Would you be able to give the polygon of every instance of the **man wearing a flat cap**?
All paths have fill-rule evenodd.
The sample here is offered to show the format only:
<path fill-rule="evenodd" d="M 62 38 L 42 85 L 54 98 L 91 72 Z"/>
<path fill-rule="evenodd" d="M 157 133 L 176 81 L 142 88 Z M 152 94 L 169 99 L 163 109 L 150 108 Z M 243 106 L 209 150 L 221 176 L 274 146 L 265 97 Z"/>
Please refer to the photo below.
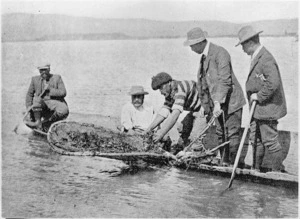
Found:
<path fill-rule="evenodd" d="M 283 155 L 282 152 L 283 150 L 278 140 L 277 120 L 283 117 L 287 114 L 287 110 L 284 91 L 278 64 L 272 55 L 265 47 L 261 45 L 259 35 L 263 31 L 257 31 L 251 26 L 246 26 L 241 28 L 238 34 L 239 41 L 236 46 L 241 45 L 244 52 L 251 57 L 250 71 L 246 83 L 246 92 L 250 105 L 254 100 L 257 102 L 250 127 L 250 141 L 252 142 L 255 160 L 253 166 L 255 170 L 260 171 L 266 147 L 272 159 L 272 171 L 280 171 L 282 166 L 281 164 Z"/>
<path fill-rule="evenodd" d="M 198 91 L 197 86 L 195 81 L 189 80 L 179 81 L 172 78 L 171 75 L 165 72 L 160 72 L 152 78 L 152 82 L 151 85 L 153 90 L 159 90 L 161 94 L 165 97 L 165 101 L 163 105 L 157 114 L 151 125 L 147 128 L 146 133 L 152 131 L 162 123 L 161 129 L 157 130 L 154 134 L 153 138 L 154 142 L 164 141 L 167 137 L 168 132 L 171 130 L 178 120 L 180 115 L 185 111 L 189 112 L 181 122 L 182 128 L 179 130 L 180 134 L 178 141 L 173 151 L 176 155 L 176 153 L 181 150 L 190 143 L 190 136 L 194 127 L 194 122 L 196 119 L 193 113 L 198 112 L 201 106 L 200 100 L 198 97 Z"/>
<path fill-rule="evenodd" d="M 213 115 L 218 118 L 216 121 L 217 128 L 216 132 L 220 144 L 228 140 L 230 141 L 229 148 L 225 147 L 225 153 L 221 152 L 224 156 L 223 157 L 224 165 L 233 164 L 236 156 L 240 140 L 240 135 L 242 116 L 242 111 L 243 107 L 246 103 L 242 89 L 234 74 L 230 55 L 223 47 L 213 44 L 206 39 L 206 34 L 201 28 L 197 27 L 190 30 L 187 34 L 187 40 L 184 42 L 184 46 L 190 46 L 191 50 L 201 56 L 199 61 L 200 65 L 197 76 L 199 93 L 200 94 L 201 106 L 200 114 L 204 114 L 209 116 Z"/>
<path fill-rule="evenodd" d="M 142 134 L 151 123 L 154 117 L 154 108 L 148 104 L 144 103 L 144 96 L 148 94 L 148 92 L 146 92 L 142 86 L 132 86 L 129 92 L 129 95 L 131 95 L 131 102 L 128 103 L 123 106 L 121 116 L 122 131 L 123 131 L 130 134 Z"/>
<path fill-rule="evenodd" d="M 50 64 L 44 64 L 37 67 L 40 73 L 40 75 L 32 77 L 31 81 L 26 97 L 26 107 L 29 112 L 30 109 L 32 120 L 30 121 L 26 121 L 26 124 L 30 127 L 45 131 L 51 123 L 64 119 L 68 116 L 69 112 L 67 104 L 64 98 L 66 95 L 66 91 L 65 86 L 62 79 L 60 75 L 54 74 L 50 74 Z"/>

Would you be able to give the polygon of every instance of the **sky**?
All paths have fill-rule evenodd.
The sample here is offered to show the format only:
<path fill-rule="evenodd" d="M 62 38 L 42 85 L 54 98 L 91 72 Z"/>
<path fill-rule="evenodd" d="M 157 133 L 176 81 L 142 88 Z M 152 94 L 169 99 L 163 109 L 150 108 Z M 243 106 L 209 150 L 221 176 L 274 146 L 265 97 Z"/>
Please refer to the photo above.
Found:
<path fill-rule="evenodd" d="M 52 1 L 43 0 L 33 1 L 25 0 L 21 1 L 13 0 L 1 0 L 1 6 L 2 14 L 20 12 L 24 13 L 45 14 L 62 14 L 76 16 L 80 16 L 100 18 L 140 18 L 165 21 L 179 21 L 202 20 L 215 20 L 226 21 L 235 23 L 239 23 L 263 20 L 285 19 L 298 18 L 299 5 L 297 1 L 283 1 L 285 0 L 269 1 L 264 0 L 256 1 L 251 1 L 243 0 L 229 1 L 213 0 L 209 1 L 195 0 L 114 0 L 72 1 L 68 0 Z"/>

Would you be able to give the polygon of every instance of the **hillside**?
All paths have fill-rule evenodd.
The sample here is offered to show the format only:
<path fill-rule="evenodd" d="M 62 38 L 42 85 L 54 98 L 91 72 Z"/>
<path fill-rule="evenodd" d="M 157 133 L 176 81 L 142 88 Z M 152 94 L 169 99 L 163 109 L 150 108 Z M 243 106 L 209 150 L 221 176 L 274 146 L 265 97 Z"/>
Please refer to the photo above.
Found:
<path fill-rule="evenodd" d="M 188 30 L 194 27 L 198 26 L 207 31 L 210 37 L 231 36 L 236 36 L 238 31 L 245 23 L 238 24 L 220 21 L 188 21 L 176 22 L 158 21 L 142 19 L 103 19 L 83 17 L 78 17 L 53 14 L 45 14 L 41 15 L 31 14 L 16 13 L 12 14 L 6 14 L 2 15 L 2 42 L 11 41 L 46 40 L 82 40 L 87 39 L 91 40 L 112 39 L 128 39 L 133 38 L 137 39 L 150 38 L 170 38 L 185 37 Z M 264 30 L 263 35 L 271 35 L 280 36 L 288 34 L 294 34 L 298 32 L 298 19 L 290 19 L 260 21 L 249 23 L 259 30 Z"/>

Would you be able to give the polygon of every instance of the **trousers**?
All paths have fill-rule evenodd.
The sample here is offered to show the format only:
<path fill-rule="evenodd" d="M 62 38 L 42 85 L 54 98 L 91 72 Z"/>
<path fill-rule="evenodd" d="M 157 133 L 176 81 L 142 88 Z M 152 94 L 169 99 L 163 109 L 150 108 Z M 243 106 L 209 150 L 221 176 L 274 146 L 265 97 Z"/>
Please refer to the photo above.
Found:
<path fill-rule="evenodd" d="M 35 111 L 42 111 L 42 115 L 50 111 L 52 114 L 53 122 L 56 121 L 58 121 L 67 118 L 68 114 L 69 116 L 69 111 L 67 103 L 57 100 L 50 99 L 44 100 L 40 98 L 34 98 L 33 101 L 33 106 L 32 110 Z"/>
<path fill-rule="evenodd" d="M 242 112 L 243 108 L 241 108 L 236 111 L 230 114 L 227 114 L 227 110 L 223 110 L 224 114 L 220 116 L 218 118 L 216 121 L 216 133 L 218 137 L 219 144 L 221 144 L 226 141 L 230 141 L 229 146 L 224 148 L 225 151 L 221 150 L 222 151 L 220 152 L 224 154 L 223 159 L 223 161 L 232 164 L 234 164 L 235 158 L 237 153 L 241 138 L 241 130 Z M 225 118 L 223 118 L 223 115 L 224 115 Z M 238 162 L 242 162 L 241 160 Z"/>
<path fill-rule="evenodd" d="M 277 128 L 278 122 L 277 120 L 261 120 L 253 119 L 250 125 L 250 131 L 249 142 L 253 145 L 255 154 L 254 155 L 254 168 L 259 170 L 262 164 L 265 151 L 266 147 L 272 158 L 272 170 L 277 172 L 280 168 L 282 161 L 282 152 L 283 150 L 279 142 L 278 137 L 278 132 Z"/>

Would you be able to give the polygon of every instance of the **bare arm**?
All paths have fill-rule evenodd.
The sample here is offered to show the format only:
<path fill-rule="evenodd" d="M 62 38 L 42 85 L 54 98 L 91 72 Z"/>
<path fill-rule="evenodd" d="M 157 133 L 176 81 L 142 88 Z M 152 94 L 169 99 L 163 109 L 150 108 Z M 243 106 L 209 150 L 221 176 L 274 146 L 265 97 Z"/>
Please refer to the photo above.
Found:
<path fill-rule="evenodd" d="M 155 134 L 154 141 L 157 142 L 161 140 L 172 128 L 175 124 L 178 119 L 179 116 L 181 112 L 179 111 L 181 110 L 175 109 L 174 109 L 171 114 L 170 117 L 167 121 L 165 125 Z"/>
<path fill-rule="evenodd" d="M 145 133 L 146 131 L 146 133 L 151 131 L 161 124 L 165 119 L 164 117 L 159 114 L 157 114 L 157 115 L 153 121 L 150 125 L 146 130 Z"/>

